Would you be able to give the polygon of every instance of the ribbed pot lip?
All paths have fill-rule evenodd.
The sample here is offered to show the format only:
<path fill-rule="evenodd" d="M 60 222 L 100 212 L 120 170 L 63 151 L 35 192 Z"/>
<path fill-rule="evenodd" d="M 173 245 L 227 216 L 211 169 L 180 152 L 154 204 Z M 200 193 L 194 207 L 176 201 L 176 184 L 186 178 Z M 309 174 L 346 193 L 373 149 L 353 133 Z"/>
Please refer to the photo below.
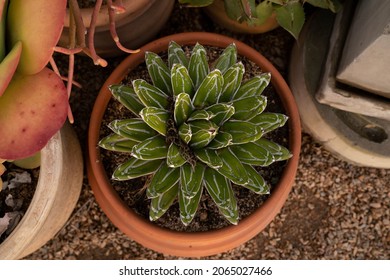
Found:
<path fill-rule="evenodd" d="M 96 199 L 100 206 L 110 219 L 118 228 L 132 239 L 146 247 L 170 255 L 192 257 L 201 257 L 220 253 L 236 247 L 252 238 L 267 226 L 281 209 L 293 185 L 298 165 L 301 143 L 301 128 L 298 110 L 293 96 L 286 82 L 274 66 L 264 57 L 254 49 L 235 39 L 223 35 L 204 32 L 190 32 L 171 35 L 153 41 L 141 48 L 139 53 L 131 55 L 124 59 L 112 73 L 106 81 L 98 95 L 92 112 L 88 134 L 88 150 L 89 156 L 87 166 L 90 183 Z M 274 188 L 270 196 L 260 208 L 234 226 L 229 226 L 221 229 L 204 232 L 178 232 L 159 227 L 141 217 L 132 210 L 122 201 L 117 193 L 110 184 L 102 163 L 100 159 L 100 152 L 97 144 L 99 140 L 99 132 L 102 118 L 111 96 L 107 86 L 113 84 L 120 83 L 124 76 L 138 65 L 144 61 L 144 55 L 146 51 L 160 52 L 166 50 L 168 45 L 172 40 L 181 45 L 193 45 L 198 42 L 203 45 L 225 48 L 228 44 L 235 43 L 239 54 L 244 56 L 256 63 L 264 71 L 272 73 L 271 82 L 281 99 L 289 118 L 288 122 L 289 130 L 289 148 L 293 155 L 289 160 L 283 172 L 283 176 Z"/>

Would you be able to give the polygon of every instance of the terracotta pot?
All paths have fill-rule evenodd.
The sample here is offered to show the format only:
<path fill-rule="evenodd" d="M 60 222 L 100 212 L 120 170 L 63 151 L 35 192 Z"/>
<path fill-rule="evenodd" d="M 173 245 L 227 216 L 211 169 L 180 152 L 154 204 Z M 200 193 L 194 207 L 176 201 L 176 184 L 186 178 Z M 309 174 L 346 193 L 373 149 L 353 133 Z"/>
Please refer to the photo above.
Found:
<path fill-rule="evenodd" d="M 292 94 L 286 83 L 280 74 L 269 61 L 252 48 L 234 39 L 217 34 L 207 33 L 187 33 L 177 34 L 159 39 L 144 46 L 138 54 L 129 56 L 118 66 L 105 83 L 98 96 L 91 117 L 88 138 L 88 145 L 89 157 L 87 165 L 89 180 L 96 199 L 103 210 L 115 225 L 132 239 L 149 248 L 170 255 L 193 257 L 212 255 L 229 250 L 251 239 L 267 226 L 280 210 L 284 203 L 293 184 L 298 164 L 301 140 L 301 131 L 298 111 Z M 239 222 L 237 226 L 229 226 L 222 229 L 206 232 L 190 233 L 173 231 L 159 227 L 138 215 L 124 203 L 111 185 L 100 158 L 100 150 L 97 146 L 102 119 L 106 108 L 111 97 L 108 86 L 112 84 L 120 83 L 127 73 L 143 62 L 145 51 L 152 51 L 157 53 L 166 50 L 171 39 L 182 45 L 194 45 L 197 41 L 203 45 L 209 45 L 224 48 L 233 42 L 237 45 L 238 53 L 248 58 L 257 64 L 265 71 L 271 72 L 273 85 L 280 96 L 289 118 L 288 124 L 289 128 L 289 149 L 294 155 L 289 161 L 277 186 L 275 186 L 270 196 L 263 205 L 252 214 Z"/>
<path fill-rule="evenodd" d="M 116 30 L 121 43 L 126 47 L 132 49 L 136 49 L 151 40 L 163 26 L 171 14 L 174 4 L 174 0 L 123 0 L 123 4 L 127 11 L 115 16 L 116 22 Z M 103 57 L 110 57 L 124 54 L 117 47 L 111 36 L 109 28 L 109 19 L 106 6 L 103 6 L 99 15 L 95 32 L 95 46 L 97 53 Z M 69 42 L 68 36 L 69 32 L 69 10 L 66 15 L 65 24 L 59 43 L 60 46 L 67 46 Z M 89 26 L 93 8 L 86 8 L 81 10 L 83 21 L 88 29 Z"/>
<path fill-rule="evenodd" d="M 64 226 L 71 214 L 76 204 L 79 197 L 82 185 L 83 175 L 83 160 L 78 140 L 71 126 L 67 124 L 60 131 L 55 134 L 41 152 L 41 163 L 38 181 L 35 193 L 28 209 L 23 217 L 17 226 L 6 240 L 0 244 L 0 259 L 20 259 L 34 252 L 55 236 L 60 229 Z"/>
<path fill-rule="evenodd" d="M 244 22 L 241 23 L 232 19 L 227 16 L 225 9 L 223 0 L 214 0 L 214 2 L 210 5 L 205 8 L 206 14 L 214 21 L 221 26 L 229 30 L 237 33 L 256 34 L 267 32 L 279 27 L 279 25 L 276 20 L 276 15 L 274 14 L 269 18 L 261 25 L 248 25 L 248 23 Z"/>

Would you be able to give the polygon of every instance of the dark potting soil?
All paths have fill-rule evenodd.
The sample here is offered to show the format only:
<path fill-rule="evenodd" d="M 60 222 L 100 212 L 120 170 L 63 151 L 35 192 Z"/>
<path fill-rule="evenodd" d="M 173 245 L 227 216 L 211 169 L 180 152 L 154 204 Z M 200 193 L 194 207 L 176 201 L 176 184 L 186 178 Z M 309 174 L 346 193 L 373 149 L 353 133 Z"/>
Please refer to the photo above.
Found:
<path fill-rule="evenodd" d="M 24 169 L 20 168 L 13 164 L 8 162 L 3 163 L 7 169 L 1 177 L 4 182 L 9 182 L 14 179 L 17 175 L 26 172 L 31 176 L 31 183 L 17 183 L 14 188 L 4 187 L 3 185 L 3 190 L 0 191 L 0 218 L 3 218 L 6 213 L 13 212 L 19 213 L 11 220 L 9 225 L 7 229 L 0 237 L 0 243 L 2 243 L 12 232 L 18 224 L 23 216 L 26 212 L 31 202 L 34 195 L 38 180 L 40 168 L 30 169 L 32 170 Z M 10 201 L 8 200 L 12 199 L 12 203 L 6 203 L 6 200 Z"/>
<path fill-rule="evenodd" d="M 196 214 L 193 220 L 188 226 L 184 226 L 180 220 L 179 203 L 176 201 L 162 217 L 154 222 L 159 226 L 177 231 L 197 232 L 223 228 L 231 224 L 220 214 L 216 205 L 205 189 L 204 189 L 202 197 Z M 150 200 L 146 196 L 146 186 L 150 176 L 146 176 L 141 178 L 127 181 L 119 181 L 111 180 L 112 185 L 126 204 L 145 219 L 149 219 Z M 257 195 L 245 188 L 240 186 L 233 185 L 233 189 L 236 196 L 240 215 L 240 219 L 247 217 L 262 205 L 269 195 Z M 116 119 L 122 119 L 135 117 L 131 112 L 118 102 L 112 98 L 109 103 L 102 121 L 102 127 L 100 133 L 100 139 L 113 132 L 106 126 L 112 121 Z M 130 159 L 131 155 L 124 153 L 112 152 L 101 148 L 101 154 L 102 160 L 109 178 L 118 165 Z M 277 184 L 287 162 L 275 162 L 271 166 L 263 168 L 257 167 L 258 172 L 263 176 L 265 180 L 271 184 L 271 194 L 273 187 Z M 267 98 L 268 104 L 265 111 L 272 112 L 286 113 L 280 99 L 272 85 L 270 84 L 263 93 Z M 288 123 L 283 127 L 278 129 L 266 135 L 267 138 L 288 148 Z M 123 84 L 131 85 L 131 81 L 137 78 L 141 78 L 151 82 L 145 64 L 141 64 L 138 68 L 130 72 L 127 77 L 123 80 Z M 263 72 L 256 64 L 244 58 L 239 56 L 238 60 L 243 62 L 245 68 L 244 81 Z M 219 56 L 222 50 L 219 48 L 205 46 L 209 59 L 210 64 Z M 160 54 L 163 59 L 166 59 L 166 53 Z M 189 53 L 190 48 L 183 48 Z"/>

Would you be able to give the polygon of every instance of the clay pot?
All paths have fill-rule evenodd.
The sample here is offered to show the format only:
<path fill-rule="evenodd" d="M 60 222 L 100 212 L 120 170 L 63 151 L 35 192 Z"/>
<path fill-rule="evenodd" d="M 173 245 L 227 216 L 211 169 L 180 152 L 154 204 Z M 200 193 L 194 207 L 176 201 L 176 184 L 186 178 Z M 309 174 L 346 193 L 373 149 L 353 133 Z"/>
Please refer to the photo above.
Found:
<path fill-rule="evenodd" d="M 206 14 L 215 22 L 221 26 L 229 30 L 237 33 L 254 34 L 264 33 L 272 30 L 280 26 L 279 25 L 276 20 L 276 15 L 274 14 L 266 20 L 263 24 L 259 25 L 249 25 L 248 23 L 244 22 L 241 23 L 228 17 L 226 13 L 223 0 L 214 0 L 214 2 L 210 5 L 205 8 Z"/>
<path fill-rule="evenodd" d="M 170 255 L 190 257 L 197 257 L 211 255 L 229 250 L 247 241 L 255 236 L 269 224 L 282 207 L 292 187 L 297 169 L 301 140 L 301 131 L 298 111 L 292 94 L 285 81 L 272 64 L 255 50 L 239 41 L 217 34 L 198 32 L 177 34 L 159 39 L 148 44 L 142 48 L 140 53 L 127 57 L 114 71 L 104 84 L 95 103 L 91 117 L 88 138 L 88 144 L 89 158 L 87 164 L 89 181 L 97 201 L 103 210 L 115 225 L 132 239 L 149 248 Z M 281 98 L 289 119 L 288 123 L 289 129 L 289 149 L 294 155 L 288 162 L 279 183 L 274 187 L 270 196 L 263 205 L 252 214 L 242 220 L 235 226 L 229 226 L 221 229 L 204 232 L 177 232 L 159 227 L 137 214 L 124 203 L 111 185 L 107 175 L 100 157 L 100 150 L 97 146 L 102 119 L 111 96 L 108 86 L 114 84 L 120 83 L 127 73 L 143 62 L 145 51 L 150 51 L 158 53 L 167 49 L 168 43 L 173 40 L 181 45 L 193 45 L 197 42 L 203 45 L 214 46 L 224 48 L 232 42 L 236 44 L 239 54 L 244 56 L 256 63 L 262 70 L 272 72 L 272 84 Z"/>
<path fill-rule="evenodd" d="M 174 4 L 174 0 L 123 0 L 123 4 L 126 9 L 124 13 L 115 16 L 116 30 L 119 38 L 122 45 L 130 49 L 136 49 L 148 42 L 154 37 L 163 26 L 169 18 L 173 9 Z M 95 33 L 95 47 L 98 54 L 103 57 L 111 57 L 123 54 L 117 47 L 111 36 L 109 28 L 109 19 L 106 5 L 102 6 L 98 18 Z M 69 33 L 69 11 L 67 11 L 64 28 L 58 44 L 66 47 L 69 43 L 68 35 Z M 86 27 L 89 28 L 93 8 L 86 8 L 81 10 L 83 21 Z"/>
<path fill-rule="evenodd" d="M 69 124 L 65 124 L 63 128 L 53 136 L 46 146 L 41 150 L 41 163 L 38 181 L 35 193 L 28 209 L 19 223 L 10 236 L 0 244 L 0 259 L 20 259 L 34 252 L 55 236 L 60 229 L 64 226 L 71 214 L 76 204 L 79 197 L 82 185 L 83 175 L 83 160 L 78 140 L 72 128 Z"/>

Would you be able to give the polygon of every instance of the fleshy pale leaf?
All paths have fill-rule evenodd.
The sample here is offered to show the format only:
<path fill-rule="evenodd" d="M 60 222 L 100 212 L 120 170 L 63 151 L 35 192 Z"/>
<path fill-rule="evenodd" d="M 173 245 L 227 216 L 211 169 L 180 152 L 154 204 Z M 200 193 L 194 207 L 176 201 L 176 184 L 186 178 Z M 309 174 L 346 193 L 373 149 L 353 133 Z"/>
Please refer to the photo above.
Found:
<path fill-rule="evenodd" d="M 215 104 L 219 97 L 221 93 L 224 81 L 221 71 L 217 69 L 208 74 L 204 79 L 197 90 L 194 96 L 192 101 L 193 105 L 197 108 L 203 108 L 210 105 Z"/>
<path fill-rule="evenodd" d="M 198 191 L 194 196 L 190 198 L 185 196 L 182 189 L 179 189 L 179 201 L 180 217 L 183 224 L 187 226 L 193 219 L 195 215 L 198 208 L 199 204 L 203 191 L 203 187 L 201 186 Z"/>
<path fill-rule="evenodd" d="M 172 93 L 172 89 L 170 71 L 167 66 L 161 58 L 160 56 L 152 52 L 145 52 L 145 60 L 149 74 L 152 80 L 154 86 L 161 90 L 162 92 L 167 93 Z"/>
<path fill-rule="evenodd" d="M 149 217 L 151 221 L 154 221 L 161 217 L 169 208 L 173 203 L 177 197 L 178 195 L 179 188 L 178 184 L 177 184 L 161 195 L 157 197 L 151 199 L 150 209 L 149 213 Z"/>
<path fill-rule="evenodd" d="M 214 138 L 217 135 L 219 127 L 217 125 L 210 121 L 202 120 L 197 120 L 188 123 L 191 129 L 192 133 L 192 137 L 190 143 L 190 147 L 194 148 L 192 149 L 197 149 L 202 148 L 208 145 Z"/>
<path fill-rule="evenodd" d="M 149 160 L 162 159 L 167 157 L 168 147 L 167 145 L 164 137 L 160 135 L 156 135 L 137 144 L 133 146 L 132 151 L 132 156 L 139 159 L 144 160 Z"/>
<path fill-rule="evenodd" d="M 197 158 L 202 162 L 206 164 L 211 167 L 211 168 L 216 169 L 220 168 L 223 164 L 223 163 L 221 159 L 218 155 L 217 151 L 212 149 L 199 149 L 194 152 Z"/>
<path fill-rule="evenodd" d="M 224 148 L 219 152 L 219 156 L 222 161 L 223 164 L 217 171 L 224 176 L 229 179 L 234 183 L 240 185 L 244 185 L 248 183 L 249 182 L 249 178 L 246 171 L 241 162 L 230 149 L 231 148 Z"/>
<path fill-rule="evenodd" d="M 233 97 L 234 100 L 237 100 L 243 98 L 255 96 L 262 94 L 263 90 L 267 87 L 271 79 L 271 74 L 269 73 L 264 73 L 262 74 L 254 77 L 250 79 L 243 83 L 239 89 Z"/>
<path fill-rule="evenodd" d="M 133 113 L 139 117 L 139 113 L 145 106 L 139 99 L 133 88 L 129 86 L 125 85 L 110 85 L 109 89 L 116 100 L 117 100 L 128 109 Z"/>
<path fill-rule="evenodd" d="M 201 45 L 200 44 L 196 44 L 193 49 L 192 52 L 190 59 L 188 68 L 190 76 L 196 89 L 198 89 L 198 88 L 209 72 L 209 68 L 207 58 L 207 54 L 205 48 Z"/>
<path fill-rule="evenodd" d="M 169 117 L 169 115 L 167 111 L 163 109 L 154 107 L 147 107 L 142 110 L 141 109 L 140 115 L 143 121 L 152 128 L 159 133 L 165 136 L 166 135 L 167 127 L 167 121 Z"/>
<path fill-rule="evenodd" d="M 177 126 L 179 126 L 185 122 L 193 111 L 193 107 L 191 101 L 191 97 L 186 93 L 180 93 L 177 97 L 175 101 L 174 108 L 174 120 Z"/>
<path fill-rule="evenodd" d="M 147 189 L 147 197 L 150 198 L 154 198 L 159 196 L 166 192 L 171 188 L 176 185 L 176 184 L 179 180 L 180 176 L 180 169 L 178 168 L 172 168 L 168 167 L 166 163 L 164 161 L 154 175 Z"/>
<path fill-rule="evenodd" d="M 289 159 L 292 155 L 288 149 L 276 143 L 263 138 L 261 138 L 255 142 L 255 144 L 261 147 L 262 147 L 271 153 L 274 159 L 274 161 L 281 161 Z"/>
<path fill-rule="evenodd" d="M 22 44 L 21 42 L 17 42 L 12 49 L 5 57 L 4 59 L 0 59 L 0 97 L 2 96 L 9 84 L 15 72 L 20 59 L 20 57 L 22 50 Z"/>
<path fill-rule="evenodd" d="M 112 175 L 112 179 L 120 181 L 133 179 L 154 173 L 160 166 L 163 160 L 158 160 L 150 161 L 140 160 L 133 157 L 125 163 L 119 165 Z"/>
<path fill-rule="evenodd" d="M 267 103 L 267 98 L 263 96 L 259 95 L 261 96 L 255 96 L 244 98 L 239 100 L 233 101 L 232 105 L 233 105 L 235 109 L 235 113 L 234 114 L 231 118 L 237 120 L 248 120 L 262 113 L 266 107 Z"/>
<path fill-rule="evenodd" d="M 34 75 L 23 76 L 21 75 L 15 75 L 9 84 L 5 92 L 0 98 L 0 133 L 1 137 L 0 146 L 0 158 L 11 159 L 16 159 L 29 156 L 40 150 L 46 145 L 48 141 L 62 126 L 66 120 L 69 105 L 65 86 L 60 77 L 48 68 L 44 68 L 42 71 Z"/>
<path fill-rule="evenodd" d="M 227 102 L 231 101 L 236 92 L 239 88 L 241 84 L 243 76 L 245 71 L 244 66 L 241 62 L 239 62 L 229 68 L 223 76 L 224 82 L 222 92 L 219 98 L 219 102 Z"/>
<path fill-rule="evenodd" d="M 232 117 L 235 112 L 235 109 L 233 105 L 224 103 L 218 103 L 220 104 L 215 104 L 210 106 L 205 109 L 206 111 L 211 113 L 214 115 L 211 120 L 216 124 L 219 126 L 221 126 L 228 120 Z"/>
<path fill-rule="evenodd" d="M 280 127 L 284 126 L 288 118 L 286 115 L 278 113 L 270 113 L 266 112 L 259 115 L 253 118 L 248 122 L 250 122 L 261 128 L 263 132 L 263 135 Z"/>
<path fill-rule="evenodd" d="M 132 149 L 132 147 L 138 143 L 138 142 L 119 135 L 115 133 L 114 133 L 107 136 L 100 140 L 98 144 L 100 147 L 110 151 L 123 152 L 131 153 Z"/>
<path fill-rule="evenodd" d="M 47 0 L 24 1 L 26 0 L 12 0 L 9 4 L 7 16 L 8 42 L 8 48 L 10 49 L 20 40 L 23 45 L 21 56 L 17 71 L 22 74 L 29 75 L 38 73 L 46 66 L 53 53 L 61 34 L 63 28 L 66 11 L 66 0 L 51 0 L 49 6 Z"/>
<path fill-rule="evenodd" d="M 304 24 L 305 20 L 305 15 L 304 10 L 301 3 L 297 2 L 289 2 L 284 5 L 275 9 L 277 23 L 286 30 L 297 40 L 300 32 Z"/>
<path fill-rule="evenodd" d="M 178 96 L 181 93 L 187 93 L 191 98 L 194 94 L 194 88 L 191 77 L 189 75 L 188 71 L 186 67 L 180 64 L 174 64 L 171 70 L 171 76 L 172 88 L 174 96 Z"/>
<path fill-rule="evenodd" d="M 256 127 L 254 124 L 244 121 L 238 121 L 232 120 L 223 124 L 221 128 L 222 131 L 227 132 L 232 135 L 233 139 L 233 144 L 242 144 L 250 142 L 252 142 L 258 139 L 262 136 L 262 132 L 261 128 Z"/>
<path fill-rule="evenodd" d="M 245 143 L 247 144 L 237 145 L 231 146 L 231 150 L 241 162 L 246 164 L 260 166 L 267 166 L 274 162 L 274 158 L 270 151 L 261 146 L 257 145 L 254 143 Z"/>
<path fill-rule="evenodd" d="M 264 24 L 268 18 L 272 15 L 273 11 L 273 7 L 271 2 L 265 1 L 263 1 L 257 5 L 255 9 L 256 13 L 256 24 L 259 25 Z"/>
<path fill-rule="evenodd" d="M 180 150 L 180 149 L 176 144 L 172 143 L 171 143 L 168 149 L 167 156 L 167 165 L 172 168 L 176 168 L 181 166 L 186 162 L 185 158 L 181 155 Z"/>
<path fill-rule="evenodd" d="M 168 49 L 168 63 L 170 68 L 172 68 L 174 64 L 180 64 L 187 68 L 188 68 L 189 60 L 185 54 L 183 50 L 180 45 L 173 41 L 172 40 L 169 44 Z"/>
<path fill-rule="evenodd" d="M 191 128 L 187 123 L 183 123 L 179 128 L 179 137 L 187 144 L 191 141 L 192 137 L 192 132 Z"/>
<path fill-rule="evenodd" d="M 155 107 L 163 109 L 167 109 L 169 102 L 168 96 L 162 91 L 158 88 L 148 83 L 145 80 L 139 79 L 133 81 L 133 88 L 139 99 L 146 107 Z"/>
<path fill-rule="evenodd" d="M 157 134 L 155 130 L 150 127 L 141 119 L 133 118 L 134 119 L 115 120 L 109 123 L 108 127 L 114 132 L 118 134 L 123 137 L 139 142 L 147 139 Z"/>
<path fill-rule="evenodd" d="M 258 194 L 269 194 L 270 192 L 270 187 L 269 185 L 264 179 L 253 167 L 249 165 L 243 164 L 244 168 L 245 168 L 249 178 L 249 183 L 243 186 L 254 192 Z"/>
<path fill-rule="evenodd" d="M 205 172 L 204 180 L 205 186 L 207 190 L 211 197 L 218 207 L 221 213 L 227 220 L 233 224 L 238 224 L 238 209 L 236 200 L 230 183 L 228 179 L 211 168 L 207 168 Z"/>
<path fill-rule="evenodd" d="M 193 168 L 190 164 L 184 164 L 180 169 L 180 179 L 181 191 L 183 195 L 187 198 L 193 198 L 199 191 L 201 187 L 204 175 L 204 173 L 206 166 L 198 162 Z"/>
<path fill-rule="evenodd" d="M 225 48 L 223 52 L 219 57 L 214 64 L 214 69 L 219 69 L 223 75 L 226 71 L 237 62 L 237 50 L 236 45 L 233 43 L 229 45 L 229 46 Z"/>

